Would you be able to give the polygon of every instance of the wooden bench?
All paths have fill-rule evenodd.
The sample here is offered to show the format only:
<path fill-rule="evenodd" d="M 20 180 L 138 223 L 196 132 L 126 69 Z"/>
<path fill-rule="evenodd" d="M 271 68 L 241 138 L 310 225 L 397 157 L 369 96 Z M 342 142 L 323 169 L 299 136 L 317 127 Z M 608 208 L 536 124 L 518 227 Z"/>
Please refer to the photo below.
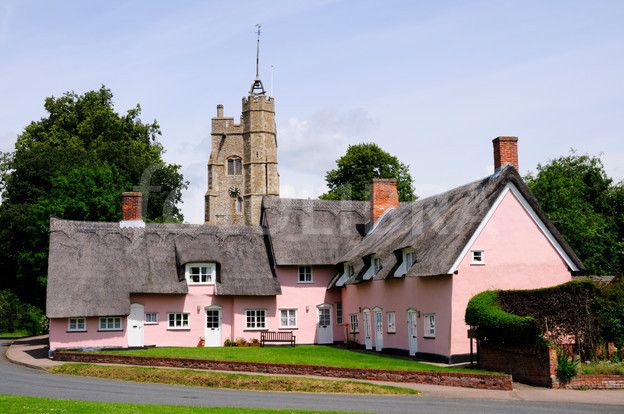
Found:
<path fill-rule="evenodd" d="M 295 341 L 296 337 L 294 336 L 292 331 L 265 331 L 261 333 L 261 337 L 260 341 L 262 347 L 267 343 L 290 343 L 291 346 L 295 347 Z"/>

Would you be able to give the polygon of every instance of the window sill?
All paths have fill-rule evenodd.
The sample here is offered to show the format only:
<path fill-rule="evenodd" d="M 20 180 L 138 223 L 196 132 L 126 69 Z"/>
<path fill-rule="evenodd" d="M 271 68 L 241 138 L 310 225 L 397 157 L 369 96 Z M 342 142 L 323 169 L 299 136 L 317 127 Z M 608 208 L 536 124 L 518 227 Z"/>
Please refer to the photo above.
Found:
<path fill-rule="evenodd" d="M 469 264 L 472 266 L 485 266 L 485 263 L 473 262 Z"/>
<path fill-rule="evenodd" d="M 312 284 L 315 282 L 311 281 L 299 281 L 296 283 L 301 284 Z"/>
<path fill-rule="evenodd" d="M 97 332 L 123 332 L 123 329 L 98 329 Z"/>
<path fill-rule="evenodd" d="M 169 331 L 189 331 L 191 330 L 190 327 L 178 328 L 172 328 L 170 327 L 166 329 Z"/>
<path fill-rule="evenodd" d="M 424 339 L 436 339 L 436 337 L 434 336 L 423 336 Z"/>
<path fill-rule="evenodd" d="M 190 287 L 191 286 L 213 286 L 216 284 L 214 283 L 198 283 L 187 281 L 187 285 Z"/>
<path fill-rule="evenodd" d="M 157 325 L 160 323 L 158 322 L 144 322 L 144 325 Z"/>
<path fill-rule="evenodd" d="M 387 332 L 387 334 L 391 335 L 395 335 L 396 334 L 396 330 L 395 332 Z"/>
<path fill-rule="evenodd" d="M 85 333 L 88 331 L 86 330 L 67 330 L 66 333 Z"/>
<path fill-rule="evenodd" d="M 244 332 L 258 332 L 267 331 L 270 329 L 266 328 L 247 328 L 242 331 Z"/>
<path fill-rule="evenodd" d="M 278 330 L 298 330 L 298 327 L 294 326 L 296 327 L 279 327 Z"/>

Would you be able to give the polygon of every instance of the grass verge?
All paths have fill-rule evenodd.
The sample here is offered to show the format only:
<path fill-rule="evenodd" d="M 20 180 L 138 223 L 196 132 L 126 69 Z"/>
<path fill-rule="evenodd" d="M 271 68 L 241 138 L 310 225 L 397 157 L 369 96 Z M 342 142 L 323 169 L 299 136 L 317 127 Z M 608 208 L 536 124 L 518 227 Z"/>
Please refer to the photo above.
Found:
<path fill-rule="evenodd" d="M 114 366 L 87 364 L 64 364 L 60 366 L 49 368 L 50 373 L 93 377 L 149 383 L 158 383 L 228 389 L 239 389 L 259 391 L 331 393 L 364 394 L 403 394 L 420 395 L 418 391 L 410 389 L 383 385 L 379 385 L 348 380 L 330 380 L 294 377 L 272 376 L 222 373 L 183 369 L 169 369 L 127 366 Z"/>
<path fill-rule="evenodd" d="M 607 361 L 602 361 L 598 362 L 594 362 L 589 364 L 584 363 L 580 365 L 579 373 L 583 374 L 610 375 L 624 375 L 624 363 L 619 363 Z"/>
<path fill-rule="evenodd" d="M 230 347 L 184 348 L 160 347 L 132 350 L 119 350 L 97 351 L 97 353 L 110 354 L 161 357 L 203 359 L 212 360 L 233 361 L 315 365 L 338 367 L 361 368 L 395 370 L 409 370 L 433 372 L 491 373 L 487 371 L 454 367 L 445 367 L 419 362 L 404 358 L 369 353 L 331 346 L 315 345 L 302 345 L 294 347 Z"/>
<path fill-rule="evenodd" d="M 35 414 L 52 413 L 75 414 L 134 414 L 138 413 L 161 414 L 262 414 L 276 413 L 283 414 L 291 413 L 295 414 L 330 413 L 337 413 L 339 412 L 321 411 L 289 410 L 281 410 L 250 408 L 213 407 L 207 408 L 165 405 L 153 405 L 118 403 L 100 402 L 89 402 L 49 398 L 0 395 L 0 411 L 4 414 L 20 414 L 24 413 Z"/>

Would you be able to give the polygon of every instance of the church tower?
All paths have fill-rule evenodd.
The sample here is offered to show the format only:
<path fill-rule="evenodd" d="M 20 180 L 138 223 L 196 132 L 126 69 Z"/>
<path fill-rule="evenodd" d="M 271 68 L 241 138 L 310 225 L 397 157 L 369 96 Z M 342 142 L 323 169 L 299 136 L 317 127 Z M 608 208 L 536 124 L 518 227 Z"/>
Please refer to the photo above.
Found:
<path fill-rule="evenodd" d="M 266 195 L 279 195 L 279 175 L 277 169 L 277 148 L 274 98 L 267 95 L 259 76 L 259 39 L 260 31 L 258 26 L 258 43 L 256 65 L 256 77 L 247 96 L 242 99 L 242 113 L 239 123 L 235 123 L 233 118 L 224 116 L 222 104 L 217 106 L 217 116 L 212 119 L 211 144 L 211 152 L 208 162 L 208 189 L 205 196 L 205 223 L 210 224 L 230 224 L 259 225 L 262 199 Z"/>

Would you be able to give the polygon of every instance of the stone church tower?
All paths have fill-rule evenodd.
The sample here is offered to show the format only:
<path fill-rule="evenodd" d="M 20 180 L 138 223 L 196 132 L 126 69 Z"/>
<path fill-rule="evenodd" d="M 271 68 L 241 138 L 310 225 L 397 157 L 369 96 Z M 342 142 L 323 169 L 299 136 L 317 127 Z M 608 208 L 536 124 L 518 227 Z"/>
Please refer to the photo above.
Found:
<path fill-rule="evenodd" d="M 224 117 L 222 105 L 218 105 L 216 118 L 212 118 L 211 153 L 208 162 L 208 189 L 205 196 L 205 223 L 210 224 L 232 224 L 259 225 L 262 199 L 266 195 L 279 195 L 279 175 L 277 169 L 277 148 L 274 98 L 267 95 L 257 74 L 248 95 L 242 99 L 242 113 L 239 123 L 235 123 L 233 117 Z"/>

